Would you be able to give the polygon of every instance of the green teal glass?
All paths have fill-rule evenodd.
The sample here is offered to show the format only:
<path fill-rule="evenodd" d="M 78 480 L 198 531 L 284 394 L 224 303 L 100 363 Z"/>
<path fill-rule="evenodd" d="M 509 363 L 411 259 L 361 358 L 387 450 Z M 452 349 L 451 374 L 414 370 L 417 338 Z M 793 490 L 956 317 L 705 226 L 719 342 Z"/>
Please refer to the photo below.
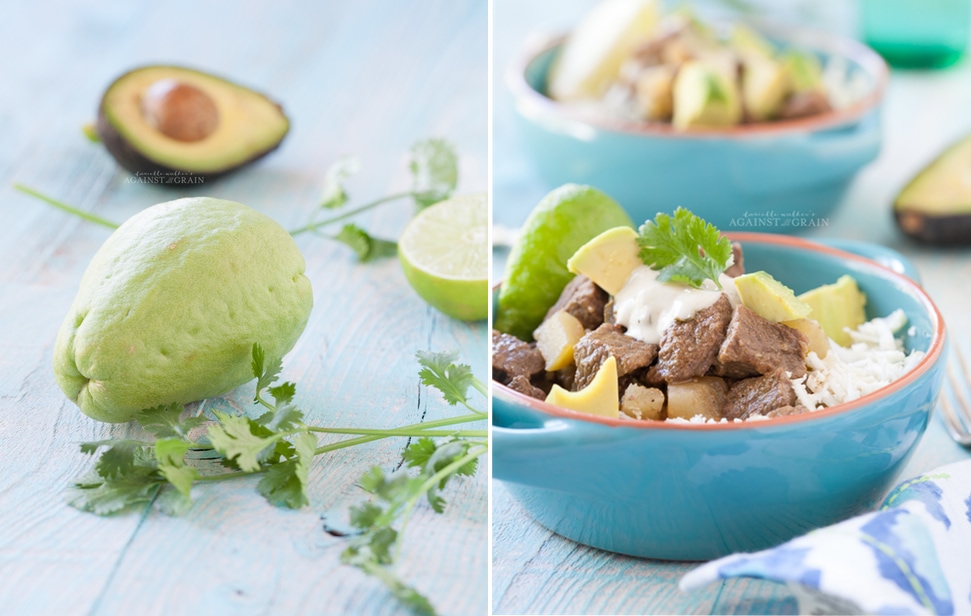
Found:
<path fill-rule="evenodd" d="M 971 0 L 861 0 L 861 19 L 863 34 L 866 43 L 879 53 L 894 67 L 922 69 L 941 68 L 954 64 L 962 57 L 967 47 L 969 26 L 971 19 Z"/>

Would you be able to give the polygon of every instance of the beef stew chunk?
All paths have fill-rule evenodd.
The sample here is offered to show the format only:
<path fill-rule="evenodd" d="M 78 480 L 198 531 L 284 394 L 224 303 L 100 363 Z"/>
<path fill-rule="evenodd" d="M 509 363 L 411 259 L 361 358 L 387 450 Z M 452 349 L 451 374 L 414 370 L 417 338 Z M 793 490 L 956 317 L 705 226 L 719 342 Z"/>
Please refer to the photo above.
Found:
<path fill-rule="evenodd" d="M 659 346 L 650 344 L 626 335 L 622 326 L 607 324 L 603 324 L 593 331 L 586 334 L 574 347 L 574 356 L 576 367 L 576 373 L 574 379 L 574 391 L 579 391 L 591 382 L 602 364 L 611 355 L 617 360 L 618 376 L 622 379 L 637 370 L 651 365 L 657 356 Z"/>
<path fill-rule="evenodd" d="M 784 407 L 795 407 L 797 399 L 789 378 L 783 370 L 779 369 L 764 376 L 745 379 L 738 381 L 729 389 L 726 403 L 723 412 L 724 417 L 730 419 L 744 419 L 756 415 L 765 415 L 771 412 Z"/>
<path fill-rule="evenodd" d="M 770 418 L 797 415 L 810 412 L 806 407 L 798 403 L 797 405 L 780 407 L 767 413 L 763 413 L 765 417 Z"/>
<path fill-rule="evenodd" d="M 727 335 L 718 353 L 715 372 L 720 375 L 732 378 L 743 378 L 767 374 L 778 368 L 788 371 L 794 379 L 805 375 L 805 357 L 808 351 L 808 341 L 802 333 L 790 327 L 766 320 L 747 307 L 740 305 L 736 307 L 727 331 Z"/>
<path fill-rule="evenodd" d="M 662 334 L 658 359 L 657 375 L 669 383 L 684 381 L 706 375 L 716 359 L 725 337 L 732 314 L 731 304 L 727 296 L 722 294 L 714 304 L 696 313 L 689 319 L 675 322 Z"/>
<path fill-rule="evenodd" d="M 779 115 L 780 119 L 796 119 L 821 114 L 832 110 L 832 106 L 824 93 L 817 91 L 796 92 L 787 99 L 782 108 Z"/>
<path fill-rule="evenodd" d="M 527 380 L 545 370 L 545 360 L 533 344 L 526 343 L 513 336 L 493 330 L 492 335 L 492 361 L 493 379 L 508 385 L 516 376 L 523 376 Z"/>
<path fill-rule="evenodd" d="M 535 386 L 531 383 L 530 379 L 523 375 L 517 375 L 508 383 L 508 387 L 516 391 L 531 397 L 541 400 L 545 400 L 546 394 L 543 390 Z"/>
<path fill-rule="evenodd" d="M 608 294 L 585 276 L 579 275 L 571 280 L 564 289 L 556 303 L 549 309 L 544 320 L 560 310 L 564 310 L 578 320 L 586 330 L 594 330 L 604 322 L 604 308 L 608 300 Z"/>

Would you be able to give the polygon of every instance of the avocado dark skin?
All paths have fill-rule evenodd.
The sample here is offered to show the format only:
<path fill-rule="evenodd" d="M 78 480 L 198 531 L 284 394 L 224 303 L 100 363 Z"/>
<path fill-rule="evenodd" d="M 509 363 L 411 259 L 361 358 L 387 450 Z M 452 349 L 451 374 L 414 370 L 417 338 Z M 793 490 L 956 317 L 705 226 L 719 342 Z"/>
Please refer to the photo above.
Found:
<path fill-rule="evenodd" d="M 155 178 L 146 182 L 173 188 L 185 187 L 211 181 L 257 161 L 279 147 L 288 132 L 289 124 L 281 106 L 267 97 L 242 86 L 202 72 L 181 67 L 147 66 L 134 69 L 122 75 L 107 88 L 99 105 L 95 128 L 102 143 L 118 164 L 133 174 Z M 117 129 L 107 109 L 120 98 L 117 92 L 117 88 L 125 88 L 123 100 L 144 100 L 146 90 L 137 75 L 143 71 L 153 71 L 167 80 L 175 82 L 187 75 L 204 75 L 207 79 L 205 87 L 191 88 L 198 91 L 218 87 L 236 88 L 246 91 L 254 104 L 269 106 L 280 119 L 273 129 L 279 136 L 242 156 L 238 156 L 229 164 L 214 167 L 206 161 L 206 170 L 166 162 L 163 156 L 156 156 L 149 148 L 141 147 L 130 141 Z M 222 117 L 220 121 L 251 125 L 248 118 Z M 146 125 L 140 125 L 140 130 L 155 130 Z M 126 80 L 132 81 L 138 85 L 128 86 Z M 180 143 L 177 138 L 171 143 Z M 213 152 L 216 157 L 221 153 Z M 166 138 L 163 131 L 158 131 Z"/>
<path fill-rule="evenodd" d="M 971 173 L 971 134 L 954 143 L 918 173 L 899 193 L 893 204 L 893 212 L 896 223 L 903 233 L 922 243 L 937 245 L 971 245 L 971 190 L 966 179 Z"/>

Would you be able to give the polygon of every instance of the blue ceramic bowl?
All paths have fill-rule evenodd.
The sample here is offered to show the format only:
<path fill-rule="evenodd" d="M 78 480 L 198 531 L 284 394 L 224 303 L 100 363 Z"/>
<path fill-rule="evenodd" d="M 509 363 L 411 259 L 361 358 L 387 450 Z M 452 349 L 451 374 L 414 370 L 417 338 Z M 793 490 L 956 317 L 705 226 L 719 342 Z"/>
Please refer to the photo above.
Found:
<path fill-rule="evenodd" d="M 879 110 L 888 75 L 884 61 L 874 52 L 860 43 L 822 33 L 775 26 L 759 28 L 774 39 L 816 51 L 823 60 L 836 56 L 845 60 L 849 76 L 865 84 L 865 92 L 855 103 L 840 110 L 803 119 L 746 125 L 724 130 L 676 132 L 667 124 L 652 124 L 611 119 L 553 101 L 545 95 L 547 73 L 564 37 L 537 39 L 520 63 L 511 69 L 508 81 L 514 97 L 522 140 L 538 172 L 551 187 L 570 182 L 597 186 L 624 206 L 636 222 L 653 218 L 658 211 L 671 211 L 682 205 L 723 230 L 753 230 L 777 233 L 797 233 L 813 226 L 824 226 L 858 170 L 877 156 L 881 145 Z"/>
<path fill-rule="evenodd" d="M 593 547 L 636 556 L 678 560 L 704 560 L 734 552 L 764 549 L 821 526 L 832 524 L 873 506 L 894 481 L 926 429 L 942 380 L 946 355 L 944 324 L 936 307 L 916 282 L 869 259 L 790 236 L 737 233 L 731 236 L 743 244 L 748 271 L 763 269 L 798 292 L 831 282 L 843 274 L 852 274 L 868 297 L 867 317 L 884 316 L 901 307 L 910 319 L 906 347 L 926 351 L 924 359 L 910 372 L 887 387 L 852 402 L 807 414 L 748 423 L 698 424 L 609 420 L 572 412 L 523 395 L 493 381 L 493 476 L 502 481 L 531 517 L 558 534 Z M 867 253 L 866 245 L 855 244 L 853 250 Z M 873 254 L 887 261 L 887 249 Z"/>

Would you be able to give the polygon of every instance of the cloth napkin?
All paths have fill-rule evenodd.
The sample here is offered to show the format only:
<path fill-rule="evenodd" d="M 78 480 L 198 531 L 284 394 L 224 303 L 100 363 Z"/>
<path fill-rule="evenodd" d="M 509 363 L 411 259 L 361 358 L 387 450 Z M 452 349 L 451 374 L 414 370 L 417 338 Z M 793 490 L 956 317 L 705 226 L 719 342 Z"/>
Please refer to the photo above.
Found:
<path fill-rule="evenodd" d="M 787 583 L 800 602 L 800 614 L 971 614 L 971 459 L 944 466 L 901 483 L 892 490 L 878 510 L 806 534 L 777 547 L 754 553 L 739 553 L 706 563 L 682 577 L 681 590 L 690 590 L 718 580 L 734 577 L 752 577 Z"/>

